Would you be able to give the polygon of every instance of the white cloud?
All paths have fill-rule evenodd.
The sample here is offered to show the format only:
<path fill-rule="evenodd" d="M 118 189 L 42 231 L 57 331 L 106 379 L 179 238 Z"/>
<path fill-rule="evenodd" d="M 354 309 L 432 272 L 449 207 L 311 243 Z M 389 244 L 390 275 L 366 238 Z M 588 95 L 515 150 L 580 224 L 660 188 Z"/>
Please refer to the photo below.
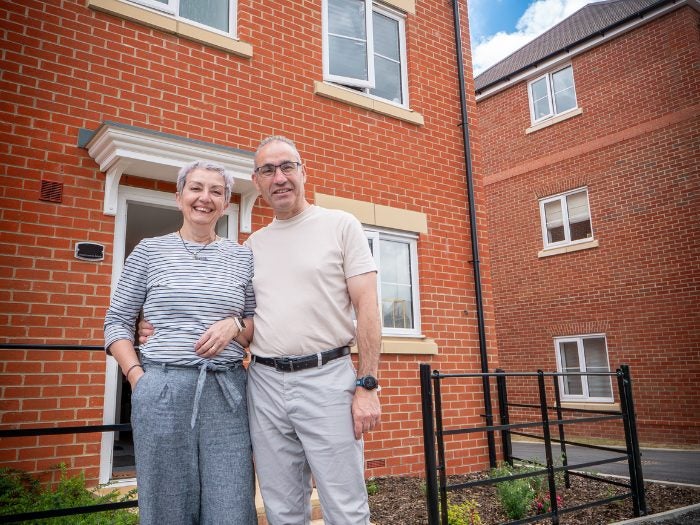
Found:
<path fill-rule="evenodd" d="M 477 75 L 518 49 L 578 10 L 592 0 L 534 0 L 516 23 L 516 30 L 511 33 L 501 32 L 483 37 L 472 45 L 472 58 L 474 75 Z"/>

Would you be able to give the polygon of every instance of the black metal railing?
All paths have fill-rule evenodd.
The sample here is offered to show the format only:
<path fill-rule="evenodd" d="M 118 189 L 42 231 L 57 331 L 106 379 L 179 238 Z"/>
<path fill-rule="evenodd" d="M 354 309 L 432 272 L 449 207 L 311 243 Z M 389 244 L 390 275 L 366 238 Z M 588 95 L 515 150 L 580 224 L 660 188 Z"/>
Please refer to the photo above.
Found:
<path fill-rule="evenodd" d="M 429 365 L 421 364 L 420 368 L 428 516 L 428 525 L 447 525 L 448 492 L 480 485 L 493 484 L 528 477 L 547 476 L 550 511 L 507 523 L 512 525 L 549 519 L 557 525 L 561 515 L 627 498 L 632 498 L 634 516 L 646 515 L 646 505 L 632 391 L 632 384 L 629 367 L 624 364 L 615 372 L 577 373 L 546 373 L 540 370 L 535 373 L 507 373 L 501 370 L 487 374 L 474 373 L 446 374 L 431 370 Z M 512 465 L 514 460 L 527 461 L 513 456 L 511 438 L 513 434 L 541 440 L 545 446 L 545 465 L 541 468 L 532 467 L 527 472 L 448 485 L 445 436 L 479 433 L 493 436 L 496 432 L 500 433 L 504 461 Z M 500 418 L 500 425 L 475 426 L 444 429 L 441 382 L 461 378 L 481 378 L 485 375 L 496 378 Z M 620 411 L 602 411 L 562 407 L 558 381 L 567 376 L 601 376 L 616 377 L 620 404 Z M 557 473 L 563 473 L 566 487 L 570 487 L 569 476 L 573 475 L 628 489 L 628 492 L 570 507 L 559 508 L 555 478 Z M 565 428 L 570 425 L 609 422 L 623 422 L 626 450 L 565 440 Z M 536 378 L 538 403 L 508 403 L 507 378 Z M 627 460 L 629 472 L 629 483 L 592 475 L 576 470 Z M 566 444 L 617 453 L 614 457 L 574 464 L 568 464 Z M 510 408 L 538 409 L 539 415 L 536 421 L 510 423 Z M 546 378 L 552 378 L 555 406 L 548 406 Z M 555 466 L 552 450 L 552 443 L 559 443 L 563 464 Z M 586 417 L 565 418 L 563 414 L 585 414 Z M 521 431 L 532 428 L 541 430 L 541 435 Z M 556 413 L 556 419 L 550 419 L 550 412 Z M 551 435 L 555 427 L 559 437 Z"/>
<path fill-rule="evenodd" d="M 138 507 L 138 499 L 132 500 L 99 504 L 87 506 L 53 509 L 49 510 L 0 515 L 0 523 L 13 523 L 82 514 L 102 512 L 128 508 Z M 131 424 L 92 425 L 9 429 L 0 429 L 0 438 L 11 438 L 54 435 L 122 431 L 131 431 Z M 103 346 L 73 345 L 29 344 L 16 344 L 0 343 L 0 350 L 69 350 L 104 351 Z"/>

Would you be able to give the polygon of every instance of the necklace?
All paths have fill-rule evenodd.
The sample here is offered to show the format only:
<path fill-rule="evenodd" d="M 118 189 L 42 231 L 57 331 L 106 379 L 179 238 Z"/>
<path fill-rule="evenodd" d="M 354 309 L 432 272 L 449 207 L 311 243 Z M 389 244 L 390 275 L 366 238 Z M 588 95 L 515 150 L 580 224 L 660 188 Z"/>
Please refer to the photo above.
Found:
<path fill-rule="evenodd" d="M 178 230 L 178 234 L 184 247 L 186 251 L 192 255 L 195 260 L 199 260 L 199 254 L 204 250 L 212 243 L 216 241 L 216 235 L 214 240 L 210 241 L 202 247 L 195 251 L 194 252 L 188 248 L 181 234 L 181 230 Z"/>

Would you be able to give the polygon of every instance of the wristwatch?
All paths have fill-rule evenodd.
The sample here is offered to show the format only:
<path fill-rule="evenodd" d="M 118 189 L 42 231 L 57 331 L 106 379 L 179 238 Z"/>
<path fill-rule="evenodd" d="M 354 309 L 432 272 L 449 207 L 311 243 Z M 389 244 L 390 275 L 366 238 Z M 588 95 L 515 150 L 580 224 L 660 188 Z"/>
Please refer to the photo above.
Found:
<path fill-rule="evenodd" d="M 356 379 L 356 386 L 364 388 L 367 390 L 372 390 L 380 388 L 377 379 L 373 376 L 367 375 Z"/>

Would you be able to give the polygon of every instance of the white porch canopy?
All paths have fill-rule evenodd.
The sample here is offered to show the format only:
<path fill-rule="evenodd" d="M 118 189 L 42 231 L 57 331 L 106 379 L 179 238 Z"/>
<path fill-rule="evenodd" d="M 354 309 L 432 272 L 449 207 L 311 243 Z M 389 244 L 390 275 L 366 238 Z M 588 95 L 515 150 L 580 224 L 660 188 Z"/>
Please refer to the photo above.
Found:
<path fill-rule="evenodd" d="M 104 214 L 116 216 L 119 184 L 122 174 L 131 175 L 148 179 L 168 181 L 175 183 L 179 169 L 191 161 L 199 159 L 215 161 L 223 165 L 234 177 L 235 182 L 233 192 L 240 194 L 240 232 L 250 233 L 252 229 L 252 209 L 258 194 L 251 180 L 254 164 L 252 152 L 245 151 L 127 125 L 106 121 L 95 131 L 81 129 L 79 137 L 79 146 L 84 147 L 106 175 L 104 202 Z"/>

